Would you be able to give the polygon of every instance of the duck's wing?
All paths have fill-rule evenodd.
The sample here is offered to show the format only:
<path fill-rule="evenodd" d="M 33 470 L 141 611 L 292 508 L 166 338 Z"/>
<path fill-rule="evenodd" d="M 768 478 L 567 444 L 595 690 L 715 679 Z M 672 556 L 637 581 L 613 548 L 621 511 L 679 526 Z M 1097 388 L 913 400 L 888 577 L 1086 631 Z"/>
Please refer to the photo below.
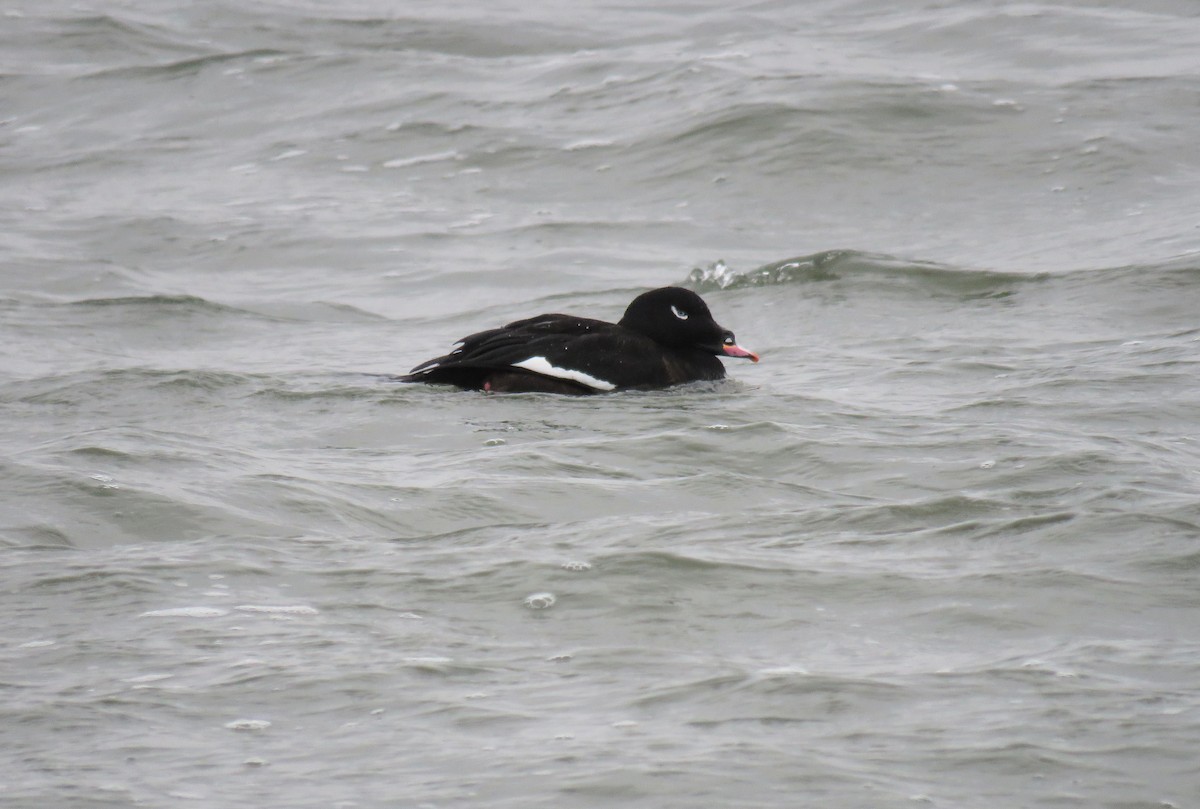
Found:
<path fill-rule="evenodd" d="M 401 381 L 447 383 L 469 388 L 481 388 L 490 373 L 499 371 L 538 375 L 581 386 L 584 392 L 612 390 L 621 385 L 594 374 L 603 352 L 621 348 L 627 338 L 625 330 L 609 322 L 560 314 L 547 314 L 510 323 L 502 327 L 476 333 L 460 339 L 456 348 L 446 355 L 429 360 L 415 367 Z"/>

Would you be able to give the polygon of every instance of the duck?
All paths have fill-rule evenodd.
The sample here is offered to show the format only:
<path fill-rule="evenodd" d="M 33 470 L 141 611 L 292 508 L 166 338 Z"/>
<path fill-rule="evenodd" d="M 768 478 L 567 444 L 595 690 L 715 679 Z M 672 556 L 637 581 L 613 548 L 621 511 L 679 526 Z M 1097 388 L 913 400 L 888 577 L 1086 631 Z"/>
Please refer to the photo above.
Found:
<path fill-rule="evenodd" d="M 715 321 L 708 306 L 695 291 L 670 285 L 636 296 L 617 323 L 560 313 L 544 314 L 475 333 L 459 340 L 448 354 L 422 362 L 398 380 L 410 383 L 447 384 L 463 389 L 497 393 L 535 392 L 586 395 L 618 391 L 660 389 L 693 382 L 722 380 L 727 375 L 720 357 L 743 358 L 757 363 L 760 356 L 738 345 L 734 335 Z"/>

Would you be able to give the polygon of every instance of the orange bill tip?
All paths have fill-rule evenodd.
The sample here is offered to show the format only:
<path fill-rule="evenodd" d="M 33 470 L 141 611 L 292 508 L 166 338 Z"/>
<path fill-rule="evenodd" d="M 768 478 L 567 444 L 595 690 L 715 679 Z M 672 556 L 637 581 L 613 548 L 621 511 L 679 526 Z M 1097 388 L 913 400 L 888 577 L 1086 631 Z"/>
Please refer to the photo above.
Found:
<path fill-rule="evenodd" d="M 727 356 L 739 358 L 747 358 L 756 364 L 759 360 L 759 356 L 748 350 L 736 345 L 725 345 L 722 352 Z"/>

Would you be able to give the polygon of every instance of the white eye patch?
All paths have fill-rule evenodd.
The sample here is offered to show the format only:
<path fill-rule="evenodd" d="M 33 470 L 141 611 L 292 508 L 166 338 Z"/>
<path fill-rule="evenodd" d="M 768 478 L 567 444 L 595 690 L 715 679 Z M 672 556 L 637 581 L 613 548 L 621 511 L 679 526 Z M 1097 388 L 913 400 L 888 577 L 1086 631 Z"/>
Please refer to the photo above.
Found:
<path fill-rule="evenodd" d="M 678 319 L 683 320 L 688 320 L 689 315 L 675 306 L 671 304 L 671 311 Z"/>

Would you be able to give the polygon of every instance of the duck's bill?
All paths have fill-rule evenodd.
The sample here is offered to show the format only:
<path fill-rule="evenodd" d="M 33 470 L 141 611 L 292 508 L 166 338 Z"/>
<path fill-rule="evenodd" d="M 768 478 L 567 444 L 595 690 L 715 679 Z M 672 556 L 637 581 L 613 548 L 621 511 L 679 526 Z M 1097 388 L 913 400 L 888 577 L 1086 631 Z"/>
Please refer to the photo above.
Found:
<path fill-rule="evenodd" d="M 747 358 L 756 364 L 759 360 L 759 356 L 748 350 L 736 345 L 723 345 L 722 350 L 723 354 L 727 356 L 739 358 Z"/>

